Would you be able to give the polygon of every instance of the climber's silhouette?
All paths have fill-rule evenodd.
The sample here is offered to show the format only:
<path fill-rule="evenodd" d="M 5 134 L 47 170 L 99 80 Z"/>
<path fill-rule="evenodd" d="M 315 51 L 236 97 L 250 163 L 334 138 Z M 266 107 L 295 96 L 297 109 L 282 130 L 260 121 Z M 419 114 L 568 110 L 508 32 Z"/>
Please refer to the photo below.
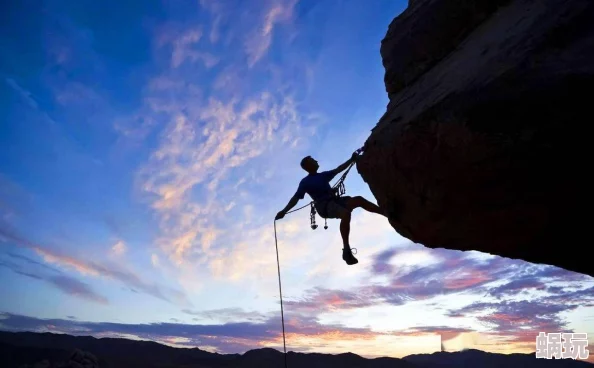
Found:
<path fill-rule="evenodd" d="M 347 264 L 352 265 L 358 263 L 358 260 L 353 256 L 349 241 L 351 213 L 355 208 L 362 208 L 370 212 L 384 215 L 379 207 L 360 196 L 351 197 L 349 196 L 337 196 L 330 186 L 329 182 L 338 174 L 346 169 L 352 163 L 358 159 L 359 155 L 356 151 L 349 160 L 332 170 L 322 172 L 318 173 L 319 166 L 317 161 L 309 156 L 305 157 L 301 162 L 301 167 L 310 174 L 301 180 L 297 190 L 284 209 L 277 213 L 275 220 L 278 220 L 284 217 L 288 211 L 296 205 L 300 199 L 303 199 L 306 193 L 313 199 L 315 208 L 322 218 L 333 218 L 340 219 L 340 230 L 344 246 L 342 258 Z"/>

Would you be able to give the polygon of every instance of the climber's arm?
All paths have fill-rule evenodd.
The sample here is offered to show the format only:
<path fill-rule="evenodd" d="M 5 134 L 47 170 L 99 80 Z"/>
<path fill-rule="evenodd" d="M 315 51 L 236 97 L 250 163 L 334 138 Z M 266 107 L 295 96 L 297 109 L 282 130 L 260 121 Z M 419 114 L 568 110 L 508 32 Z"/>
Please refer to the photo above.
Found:
<path fill-rule="evenodd" d="M 284 217 L 288 211 L 296 205 L 300 199 L 297 195 L 297 194 L 293 196 L 285 207 L 276 215 L 275 220 L 278 220 Z"/>
<path fill-rule="evenodd" d="M 306 193 L 306 190 L 303 184 L 303 182 L 301 182 L 298 187 L 296 192 L 295 193 L 289 201 L 287 205 L 276 215 L 275 220 L 278 220 L 283 218 L 289 210 L 290 211 L 299 201 L 299 200 L 304 198 Z"/>
<path fill-rule="evenodd" d="M 352 157 L 348 160 L 343 163 L 336 168 L 332 170 L 328 171 L 328 173 L 332 173 L 332 178 L 349 167 L 348 166 L 358 158 L 358 154 L 357 153 L 353 153 Z"/>

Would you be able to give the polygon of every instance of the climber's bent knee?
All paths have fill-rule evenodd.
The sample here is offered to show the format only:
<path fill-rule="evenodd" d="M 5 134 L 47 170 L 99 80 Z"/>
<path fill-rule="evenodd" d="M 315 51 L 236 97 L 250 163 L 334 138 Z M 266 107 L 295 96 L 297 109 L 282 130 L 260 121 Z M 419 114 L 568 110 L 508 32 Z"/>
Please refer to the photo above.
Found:
<path fill-rule="evenodd" d="M 361 207 L 365 201 L 365 199 L 361 196 L 356 196 L 354 197 L 350 197 L 345 201 L 345 205 L 348 209 L 352 211 L 356 208 Z"/>
<path fill-rule="evenodd" d="M 341 217 L 338 217 L 343 221 L 350 221 L 351 217 L 351 212 L 347 210 L 348 211 L 344 211 L 341 213 Z"/>

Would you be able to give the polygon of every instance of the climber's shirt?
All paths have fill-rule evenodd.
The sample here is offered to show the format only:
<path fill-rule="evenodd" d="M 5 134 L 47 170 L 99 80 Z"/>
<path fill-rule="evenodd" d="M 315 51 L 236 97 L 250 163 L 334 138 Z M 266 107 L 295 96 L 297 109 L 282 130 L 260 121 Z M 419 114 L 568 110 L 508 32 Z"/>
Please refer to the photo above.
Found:
<path fill-rule="evenodd" d="M 336 173 L 332 171 L 319 172 L 321 173 L 310 174 L 302 179 L 294 196 L 300 199 L 303 199 L 306 193 L 316 202 L 326 200 L 332 198 L 333 192 L 329 182 L 335 177 Z"/>

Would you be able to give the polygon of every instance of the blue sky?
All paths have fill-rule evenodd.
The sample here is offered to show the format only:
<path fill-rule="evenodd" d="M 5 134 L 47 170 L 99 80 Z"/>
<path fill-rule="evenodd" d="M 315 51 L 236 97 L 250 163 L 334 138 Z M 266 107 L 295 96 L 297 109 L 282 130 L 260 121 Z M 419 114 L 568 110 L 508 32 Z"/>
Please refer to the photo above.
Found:
<path fill-rule="evenodd" d="M 338 165 L 363 143 L 387 105 L 379 47 L 391 20 L 405 8 L 406 1 L 362 1 L 265 0 L 256 2 L 222 1 L 170 2 L 94 1 L 11 2 L 1 14 L 0 85 L 0 194 L 0 326 L 8 330 L 39 330 L 148 339 L 180 346 L 196 346 L 219 352 L 240 352 L 263 346 L 282 348 L 272 218 L 289 200 L 303 174 L 297 163 L 307 154 L 316 157 L 324 170 Z M 468 347 L 500 352 L 533 351 L 537 332 L 573 331 L 594 333 L 594 279 L 570 272 L 481 254 L 427 249 L 398 235 L 383 218 L 356 211 L 353 217 L 352 243 L 359 251 L 359 264 L 348 268 L 342 260 L 337 220 L 329 220 L 329 229 L 310 230 L 307 211 L 289 215 L 278 224 L 287 319 L 288 343 L 290 350 L 329 352 L 351 351 L 366 356 L 396 356 L 440 350 L 440 336 L 452 350 Z M 348 193 L 374 198 L 354 169 L 346 181 Z"/>

